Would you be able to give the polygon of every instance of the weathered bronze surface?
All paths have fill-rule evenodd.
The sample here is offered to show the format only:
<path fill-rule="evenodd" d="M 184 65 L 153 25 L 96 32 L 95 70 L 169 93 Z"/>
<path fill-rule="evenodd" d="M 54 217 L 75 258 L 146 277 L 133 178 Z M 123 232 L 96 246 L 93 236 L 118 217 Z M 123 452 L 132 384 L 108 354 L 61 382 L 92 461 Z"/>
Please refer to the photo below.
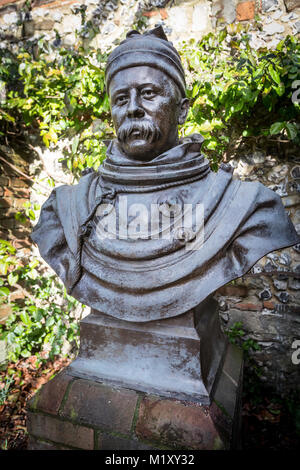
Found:
<path fill-rule="evenodd" d="M 70 294 L 82 302 L 101 312 L 129 321 L 147 321 L 179 315 L 193 308 L 219 287 L 247 272 L 257 260 L 269 252 L 298 243 L 299 239 L 278 195 L 257 182 L 242 182 L 232 177 L 231 166 L 222 164 L 218 173 L 210 171 L 208 163 L 200 153 L 202 137 L 196 134 L 179 142 L 177 125 L 184 122 L 188 109 L 188 102 L 185 96 L 184 73 L 177 52 L 165 37 L 161 27 L 145 35 L 132 32 L 125 41 L 112 52 L 108 60 L 106 75 L 113 119 L 118 139 L 108 145 L 106 162 L 99 169 L 82 177 L 78 185 L 70 186 L 64 185 L 55 189 L 43 207 L 40 219 L 32 234 L 33 240 L 38 244 L 41 254 L 63 280 Z M 185 249 L 190 237 L 185 232 L 180 239 L 180 227 L 170 231 L 170 239 L 152 237 L 136 239 L 99 236 L 100 221 L 110 216 L 102 210 L 104 202 L 123 217 L 126 210 L 124 200 L 128 211 L 133 204 L 143 204 L 150 213 L 151 205 L 156 205 L 163 218 L 166 207 L 202 204 L 204 212 L 204 243 L 194 251 Z"/>
<path fill-rule="evenodd" d="M 129 354 L 126 370 L 125 361 L 114 380 L 128 383 L 134 379 L 136 387 L 149 389 L 152 380 L 155 391 L 164 386 L 166 394 L 177 380 L 175 396 L 181 393 L 194 397 L 193 384 L 185 385 L 180 375 L 180 362 L 173 376 L 175 356 L 167 353 L 162 334 L 157 354 L 166 361 L 171 372 L 169 384 L 163 385 L 163 371 L 157 372 L 162 379 L 152 379 L 150 368 L 155 366 L 154 349 L 159 328 L 168 328 L 160 320 L 181 316 L 188 317 L 187 312 L 195 309 L 217 289 L 228 282 L 245 274 L 258 260 L 269 252 L 299 243 L 299 238 L 277 194 L 257 182 L 243 182 L 233 177 L 231 165 L 222 164 L 216 173 L 210 170 L 209 163 L 201 154 L 202 136 L 194 135 L 178 140 L 178 125 L 185 121 L 188 110 L 184 74 L 178 54 L 160 27 L 143 35 L 133 32 L 108 57 L 106 75 L 112 115 L 117 138 L 108 144 L 107 158 L 97 172 L 92 170 L 83 176 L 77 185 L 56 187 L 42 209 L 40 219 L 32 234 L 32 239 L 38 244 L 41 255 L 61 278 L 70 294 L 94 310 L 82 326 L 82 347 L 77 366 L 90 368 L 93 351 L 100 361 L 101 340 L 108 344 L 112 326 L 120 328 L 113 339 L 119 357 L 129 349 L 134 337 L 140 344 L 141 360 L 133 354 Z M 196 380 L 198 397 L 205 400 L 210 393 L 215 376 L 222 360 L 223 340 L 209 342 L 210 337 L 217 338 L 218 334 L 213 315 L 198 323 L 195 315 L 195 325 L 189 345 L 190 351 L 189 359 L 192 370 L 193 340 L 201 354 Z M 105 378 L 110 358 L 107 349 L 102 358 L 102 364 L 94 365 L 94 375 Z M 140 365 L 139 374 L 131 376 L 135 363 Z M 143 346 L 141 332 L 146 330 L 148 339 Z M 121 368 L 127 371 L 127 379 L 123 377 Z M 193 338 L 196 330 L 201 340 Z M 93 332 L 99 332 L 98 343 Z M 142 370 L 143 361 L 148 372 Z M 197 208 L 196 214 L 188 212 Z M 123 322 L 131 322 L 125 328 Z M 83 358 L 90 360 L 82 364 Z M 147 363 L 148 346 L 150 355 Z M 194 372 L 190 370 L 190 379 Z"/>
<path fill-rule="evenodd" d="M 80 351 L 78 357 L 69 368 L 69 373 L 120 386 L 126 386 L 137 390 L 160 394 L 178 399 L 194 401 L 207 405 L 210 401 L 219 369 L 222 365 L 222 359 L 227 347 L 227 342 L 219 327 L 218 308 L 217 302 L 210 297 L 197 308 L 179 316 L 167 319 L 148 322 L 130 322 L 114 318 L 93 310 L 81 323 L 81 334 Z"/>

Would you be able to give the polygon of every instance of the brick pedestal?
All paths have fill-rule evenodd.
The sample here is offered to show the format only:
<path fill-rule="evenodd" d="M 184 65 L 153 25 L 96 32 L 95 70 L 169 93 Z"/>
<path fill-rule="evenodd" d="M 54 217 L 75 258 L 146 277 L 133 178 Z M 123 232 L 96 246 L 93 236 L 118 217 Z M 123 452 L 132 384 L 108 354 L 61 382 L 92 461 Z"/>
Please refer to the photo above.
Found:
<path fill-rule="evenodd" d="M 237 448 L 240 423 L 240 405 L 242 374 L 242 354 L 236 347 L 229 345 L 211 404 L 209 405 L 152 394 L 88 379 L 74 376 L 74 371 L 70 375 L 70 368 L 66 369 L 41 388 L 28 404 L 27 428 L 30 436 L 29 449 L 34 449 L 137 450 L 165 449 L 172 450 L 203 450 Z"/>

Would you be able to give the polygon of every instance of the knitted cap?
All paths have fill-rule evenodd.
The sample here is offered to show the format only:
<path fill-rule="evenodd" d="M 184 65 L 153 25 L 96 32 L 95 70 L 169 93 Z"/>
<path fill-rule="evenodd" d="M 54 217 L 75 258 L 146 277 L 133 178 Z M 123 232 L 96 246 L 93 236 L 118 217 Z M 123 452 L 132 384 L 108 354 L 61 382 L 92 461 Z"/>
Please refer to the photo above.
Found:
<path fill-rule="evenodd" d="M 184 72 L 179 54 L 167 38 L 162 27 L 160 26 L 142 35 L 134 30 L 128 33 L 125 40 L 117 47 L 112 52 L 108 58 L 106 69 L 106 85 L 108 91 L 110 81 L 115 74 L 121 70 L 137 66 L 150 66 L 161 70 L 167 74 L 178 86 L 183 96 L 185 96 L 185 90 L 186 86 L 185 81 Z"/>

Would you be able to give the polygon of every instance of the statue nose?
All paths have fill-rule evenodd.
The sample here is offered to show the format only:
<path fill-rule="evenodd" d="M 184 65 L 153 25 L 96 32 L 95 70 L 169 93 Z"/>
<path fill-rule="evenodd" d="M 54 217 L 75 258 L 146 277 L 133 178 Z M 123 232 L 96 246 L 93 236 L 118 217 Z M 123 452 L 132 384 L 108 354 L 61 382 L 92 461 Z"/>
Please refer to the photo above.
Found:
<path fill-rule="evenodd" d="M 131 95 L 130 98 L 128 105 L 127 112 L 128 117 L 144 117 L 145 113 L 143 109 L 139 104 L 137 95 L 135 93 Z"/>

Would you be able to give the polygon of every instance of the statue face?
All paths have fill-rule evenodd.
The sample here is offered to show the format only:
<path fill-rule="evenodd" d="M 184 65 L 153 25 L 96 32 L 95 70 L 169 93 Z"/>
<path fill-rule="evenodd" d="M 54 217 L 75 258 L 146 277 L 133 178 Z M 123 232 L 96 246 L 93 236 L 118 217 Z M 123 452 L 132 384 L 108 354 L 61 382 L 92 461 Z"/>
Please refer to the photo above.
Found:
<path fill-rule="evenodd" d="M 174 146 L 178 143 L 178 125 L 184 122 L 188 109 L 188 100 L 182 97 L 175 84 L 168 76 L 161 71 L 148 66 L 139 66 L 123 70 L 115 74 L 110 83 L 109 91 L 112 117 L 120 146 L 129 158 L 142 161 L 149 161 Z"/>

